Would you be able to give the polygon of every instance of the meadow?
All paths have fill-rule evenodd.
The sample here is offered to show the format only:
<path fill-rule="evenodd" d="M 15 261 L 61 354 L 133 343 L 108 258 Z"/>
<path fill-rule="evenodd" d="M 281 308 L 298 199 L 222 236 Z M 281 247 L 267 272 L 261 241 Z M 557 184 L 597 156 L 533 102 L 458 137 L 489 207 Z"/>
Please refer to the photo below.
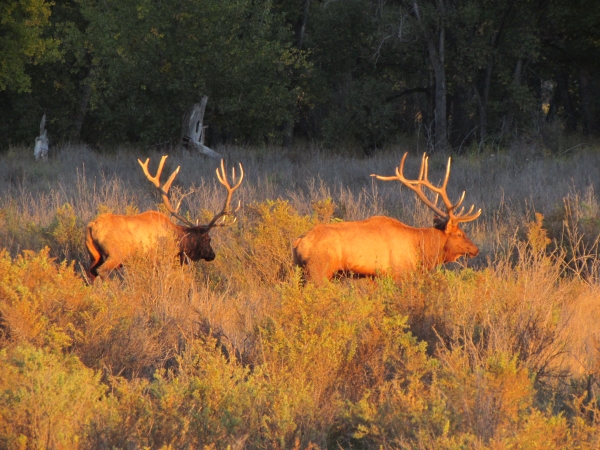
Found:
<path fill-rule="evenodd" d="M 139 255 L 106 282 L 87 283 L 84 273 L 88 260 L 83 240 L 85 225 L 100 213 L 133 214 L 163 206 L 136 161 L 149 157 L 154 168 L 164 153 L 170 154 L 164 174 L 182 166 L 172 191 L 175 199 L 194 189 L 182 202 L 182 213 L 206 223 L 222 206 L 224 191 L 214 175 L 218 162 L 181 150 L 118 148 L 106 152 L 68 145 L 53 150 L 47 163 L 36 163 L 29 148 L 14 147 L 0 156 L 0 447 L 13 449 L 352 448 L 414 449 L 597 448 L 600 444 L 600 246 L 600 146 L 590 144 L 554 153 L 534 143 L 523 142 L 501 151 L 470 152 L 454 158 L 448 191 L 454 199 L 466 190 L 466 205 L 483 209 L 481 217 L 464 228 L 481 251 L 478 257 L 412 275 L 398 285 L 389 278 L 335 280 L 322 286 L 304 283 L 291 258 L 291 242 L 319 222 L 360 220 L 373 215 L 388 215 L 414 226 L 432 226 L 433 214 L 399 183 L 375 181 L 369 174 L 391 175 L 405 150 L 410 152 L 405 174 L 414 177 L 421 161 L 416 145 L 391 147 L 368 158 L 352 152 L 328 152 L 318 148 L 293 149 L 220 147 L 229 167 L 241 162 L 247 175 L 236 196 L 242 203 L 236 224 L 211 231 L 216 260 L 181 266 L 172 259 L 173 249 L 167 243 L 153 254 Z M 432 155 L 429 178 L 436 183 L 443 177 L 447 155 Z"/>

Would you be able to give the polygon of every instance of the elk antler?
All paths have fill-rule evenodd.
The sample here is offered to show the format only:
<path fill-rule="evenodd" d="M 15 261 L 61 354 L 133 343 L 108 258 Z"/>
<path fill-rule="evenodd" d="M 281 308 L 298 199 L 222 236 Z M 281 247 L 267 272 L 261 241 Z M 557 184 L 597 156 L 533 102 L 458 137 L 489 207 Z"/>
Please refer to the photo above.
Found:
<path fill-rule="evenodd" d="M 163 203 L 171 215 L 182 222 L 191 227 L 197 227 L 199 226 L 188 220 L 177 212 L 181 204 L 181 199 L 176 208 L 171 205 L 168 197 L 168 193 L 172 183 L 180 169 L 179 165 L 171 175 L 165 184 L 161 187 L 160 182 L 160 178 L 167 155 L 161 157 L 161 160 L 156 174 L 154 177 L 150 175 L 148 168 L 149 158 L 144 162 L 138 159 L 138 161 L 142 168 L 147 179 L 152 182 L 162 195 Z M 242 182 L 244 176 L 243 167 L 239 163 L 240 171 L 240 177 L 236 184 L 236 172 L 234 167 L 232 170 L 232 176 L 233 188 L 229 183 L 224 166 L 224 161 L 221 159 L 221 164 L 220 171 L 217 167 L 216 174 L 219 181 L 227 189 L 227 196 L 223 207 L 221 211 L 215 215 L 208 225 L 201 226 L 210 229 L 216 226 L 224 226 L 235 222 L 236 218 L 230 223 L 225 223 L 225 219 L 217 223 L 219 219 L 237 212 L 241 206 L 240 202 L 237 208 L 231 212 L 230 208 L 230 204 L 233 192 L 239 188 Z M 184 197 L 192 193 L 188 192 Z"/>
<path fill-rule="evenodd" d="M 464 214 L 464 207 L 457 213 L 453 212 L 462 204 L 466 195 L 464 190 L 458 202 L 453 205 L 448 196 L 446 190 L 450 174 L 451 158 L 448 159 L 447 167 L 444 181 L 440 187 L 434 186 L 428 179 L 428 158 L 424 152 L 423 156 L 419 176 L 417 180 L 407 180 L 403 174 L 404 165 L 408 152 L 403 155 L 399 167 L 395 169 L 396 176 L 381 176 L 374 174 L 370 175 L 384 181 L 397 180 L 416 193 L 419 198 L 431 209 L 441 217 L 446 218 L 454 224 L 472 221 L 478 218 L 481 213 L 481 208 L 473 215 L 474 205 Z M 435 202 L 430 201 L 422 190 L 423 185 L 433 192 L 437 194 Z M 437 201 L 438 196 L 441 197 L 445 205 L 447 213 L 438 208 Z"/>
<path fill-rule="evenodd" d="M 229 225 L 235 222 L 236 218 L 234 215 L 233 221 L 226 223 L 224 219 L 226 215 L 231 215 L 239 210 L 241 206 L 241 202 L 238 202 L 238 205 L 236 209 L 232 211 L 230 209 L 230 204 L 233 192 L 239 188 L 244 177 L 244 172 L 241 163 L 239 163 L 240 173 L 240 177 L 236 184 L 236 175 L 235 166 L 232 170 L 232 183 L 235 183 L 232 188 L 228 180 L 224 165 L 224 161 L 222 158 L 221 163 L 221 167 L 216 169 L 216 174 L 219 181 L 227 189 L 227 196 L 223 207 L 221 211 L 217 213 L 206 227 L 209 229 L 216 226 L 222 226 Z M 220 218 L 224 218 L 221 222 L 217 223 Z"/>
<path fill-rule="evenodd" d="M 164 155 L 161 159 L 156 175 L 154 177 L 150 175 L 148 168 L 149 158 L 143 163 L 139 158 L 138 162 L 142 168 L 147 179 L 152 182 L 161 194 L 164 205 L 172 216 L 189 226 L 194 226 L 196 225 L 178 213 L 181 202 L 177 205 L 177 208 L 173 208 L 168 197 L 168 193 L 172 183 L 180 170 L 179 165 L 177 168 L 171 175 L 165 184 L 161 188 L 160 183 L 160 179 L 164 165 L 168 155 Z"/>

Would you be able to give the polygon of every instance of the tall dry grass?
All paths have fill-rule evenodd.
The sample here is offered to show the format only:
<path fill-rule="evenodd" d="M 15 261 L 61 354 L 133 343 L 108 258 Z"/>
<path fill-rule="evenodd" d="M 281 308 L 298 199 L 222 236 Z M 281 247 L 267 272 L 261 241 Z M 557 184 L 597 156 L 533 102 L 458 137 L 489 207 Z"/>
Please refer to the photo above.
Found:
<path fill-rule="evenodd" d="M 414 226 L 430 226 L 432 213 L 398 185 L 374 181 L 370 174 L 391 174 L 405 149 L 395 148 L 367 159 L 313 149 L 300 150 L 221 148 L 229 166 L 242 161 L 247 177 L 237 194 L 243 203 L 237 224 L 211 232 L 217 259 L 184 266 L 174 263 L 171 243 L 165 243 L 154 254 L 139 255 L 105 283 L 87 284 L 82 271 L 88 260 L 83 243 L 84 225 L 100 212 L 131 214 L 159 207 L 160 202 L 135 159 L 149 157 L 156 165 L 160 152 L 122 148 L 106 154 L 71 145 L 56 151 L 47 164 L 36 164 L 25 149 L 14 149 L 0 157 L 0 357 L 0 424 L 0 446 L 12 448 L 309 448 L 346 447 L 375 448 L 594 448 L 598 443 L 598 382 L 600 375 L 600 284 L 598 256 L 600 229 L 600 152 L 590 147 L 565 156 L 523 158 L 518 150 L 468 155 L 454 159 L 449 190 L 454 198 L 466 189 L 466 201 L 484 209 L 481 218 L 466 227 L 482 253 L 467 265 L 451 264 L 430 273 L 415 275 L 398 286 L 389 279 L 338 280 L 321 287 L 303 286 L 291 260 L 291 241 L 317 223 L 387 214 Z M 196 192 L 183 200 L 184 212 L 205 222 L 219 209 L 225 196 L 213 173 L 218 163 L 193 154 L 173 151 L 164 173 L 183 166 L 173 191 L 176 197 L 193 188 Z M 431 180 L 441 180 L 447 158 L 435 154 L 431 160 Z M 67 408 L 70 400 L 86 405 L 75 421 Z M 406 169 L 409 176 L 417 170 L 420 155 L 412 155 Z M 56 405 L 40 415 L 39 404 Z"/>

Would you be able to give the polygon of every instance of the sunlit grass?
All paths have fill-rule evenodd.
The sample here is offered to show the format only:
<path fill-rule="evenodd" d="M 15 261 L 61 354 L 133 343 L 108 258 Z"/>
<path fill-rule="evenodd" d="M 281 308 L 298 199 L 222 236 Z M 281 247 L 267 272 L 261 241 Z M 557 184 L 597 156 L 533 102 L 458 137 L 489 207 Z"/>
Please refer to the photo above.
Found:
<path fill-rule="evenodd" d="M 397 184 L 373 182 L 370 173 L 392 174 L 404 149 L 385 152 L 367 160 L 313 151 L 287 153 L 224 147 L 229 165 L 241 160 L 247 176 L 238 193 L 243 205 L 234 226 L 212 230 L 215 261 L 179 266 L 169 245 L 131 260 L 107 282 L 89 285 L 82 275 L 87 259 L 82 237 L 85 224 L 102 211 L 129 214 L 158 207 L 159 202 L 135 161 L 146 154 L 156 164 L 160 153 L 123 151 L 103 155 L 82 147 L 68 147 L 54 153 L 47 164 L 35 164 L 24 149 L 11 149 L 0 161 L 0 307 L 0 415 L 0 446 L 12 448 L 227 448 L 450 448 L 593 447 L 598 441 L 598 378 L 600 374 L 600 285 L 598 257 L 600 152 L 589 149 L 569 157 L 522 161 L 516 152 L 470 155 L 454 158 L 449 190 L 453 197 L 467 190 L 466 202 L 483 208 L 483 216 L 466 229 L 482 253 L 465 267 L 455 263 L 407 278 L 400 286 L 389 279 L 337 279 L 323 286 L 303 285 L 300 272 L 292 266 L 291 241 L 319 222 L 363 219 L 375 214 L 387 214 L 415 226 L 430 226 L 433 214 Z M 183 203 L 192 218 L 207 222 L 222 205 L 224 194 L 213 173 L 218 163 L 193 154 L 172 152 L 165 173 L 182 166 L 175 188 L 198 190 Z M 439 181 L 445 168 L 445 156 L 434 154 L 430 179 Z M 86 406 L 75 421 L 66 405 L 74 400 Z M 415 171 L 420 159 L 412 155 L 406 172 Z M 40 414 L 39 404 L 56 406 Z"/>

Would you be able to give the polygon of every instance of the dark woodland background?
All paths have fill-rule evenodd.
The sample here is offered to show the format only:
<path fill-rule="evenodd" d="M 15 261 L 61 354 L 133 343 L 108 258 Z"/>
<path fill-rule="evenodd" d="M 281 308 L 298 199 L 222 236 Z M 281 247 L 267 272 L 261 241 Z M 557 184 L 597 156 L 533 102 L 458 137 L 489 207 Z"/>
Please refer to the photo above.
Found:
<path fill-rule="evenodd" d="M 482 149 L 485 145 L 504 146 L 518 138 L 549 129 L 545 147 L 554 152 L 564 151 L 553 140 L 551 130 L 592 135 L 600 129 L 600 54 L 600 3 L 595 0 L 389 0 L 168 0 L 5 0 L 0 7 L 0 147 L 32 142 L 44 113 L 52 143 L 86 143 L 100 146 L 127 143 L 150 146 L 178 143 L 183 115 L 204 95 L 208 95 L 206 145 L 241 144 L 288 146 L 304 142 L 318 142 L 326 148 L 358 148 L 367 155 L 416 134 L 427 141 L 430 150 Z"/>

